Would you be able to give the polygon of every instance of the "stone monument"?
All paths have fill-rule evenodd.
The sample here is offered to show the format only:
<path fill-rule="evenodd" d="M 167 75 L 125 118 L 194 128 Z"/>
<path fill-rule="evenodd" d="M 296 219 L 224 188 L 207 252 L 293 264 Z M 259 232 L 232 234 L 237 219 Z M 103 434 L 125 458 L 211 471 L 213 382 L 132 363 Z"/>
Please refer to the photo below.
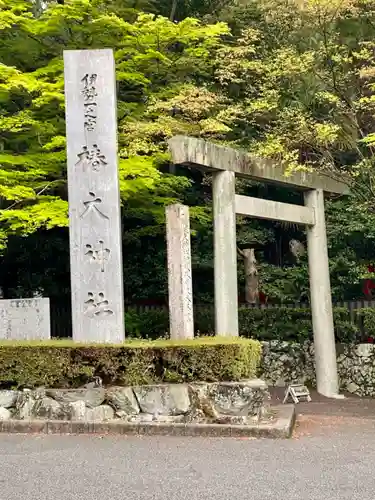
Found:
<path fill-rule="evenodd" d="M 311 303 L 314 338 L 317 385 L 318 392 L 328 397 L 338 397 L 338 381 L 329 271 L 324 205 L 324 192 L 342 194 L 348 191 L 347 185 L 327 176 L 313 172 L 305 172 L 299 171 L 287 176 L 282 165 L 233 149 L 190 137 L 176 136 L 169 141 L 173 164 L 199 168 L 213 173 L 214 263 L 215 285 L 215 325 L 216 335 L 238 336 L 237 264 L 236 257 L 236 222 L 235 215 L 239 214 L 266 219 L 287 221 L 307 226 L 307 236 Z M 235 175 L 245 178 L 291 187 L 304 191 L 305 206 L 295 205 L 249 197 L 235 194 Z"/>
<path fill-rule="evenodd" d="M 0 339 L 13 340 L 46 340 L 50 339 L 50 304 L 48 298 L 33 298 L 31 299 L 4 299 L 0 300 Z"/>
<path fill-rule="evenodd" d="M 191 262 L 190 227 L 189 212 L 189 207 L 177 204 L 166 207 L 167 245 L 168 269 L 169 306 L 170 326 L 170 337 L 173 339 L 194 337 L 193 302 Z"/>
<path fill-rule="evenodd" d="M 73 339 L 80 342 L 119 343 L 123 342 L 125 337 L 120 206 L 117 149 L 116 84 L 113 51 L 109 49 L 102 50 L 84 50 L 64 51 L 68 179 L 70 244 L 71 287 L 72 293 Z"/>

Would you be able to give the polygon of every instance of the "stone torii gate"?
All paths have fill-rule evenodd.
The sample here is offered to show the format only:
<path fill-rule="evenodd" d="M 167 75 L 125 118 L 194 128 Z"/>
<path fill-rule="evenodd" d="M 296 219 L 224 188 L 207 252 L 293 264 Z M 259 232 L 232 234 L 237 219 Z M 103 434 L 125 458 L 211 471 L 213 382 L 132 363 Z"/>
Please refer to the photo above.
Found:
<path fill-rule="evenodd" d="M 286 176 L 282 166 L 234 149 L 220 146 L 200 139 L 176 135 L 169 142 L 173 164 L 202 169 L 213 173 L 214 266 L 215 288 L 215 334 L 222 336 L 238 336 L 237 252 L 236 247 L 236 214 L 240 214 L 265 219 L 293 222 L 307 226 L 307 238 L 311 304 L 315 351 L 317 391 L 326 397 L 339 397 L 339 387 L 337 369 L 326 232 L 324 204 L 324 193 L 347 194 L 348 188 L 346 184 L 317 173 L 299 172 Z M 171 327 L 171 337 L 194 336 L 191 281 L 190 238 L 188 216 L 188 208 L 180 206 L 167 207 L 167 230 Z M 237 195 L 235 191 L 235 175 L 241 177 L 295 188 L 304 192 L 305 206 L 284 203 Z"/>

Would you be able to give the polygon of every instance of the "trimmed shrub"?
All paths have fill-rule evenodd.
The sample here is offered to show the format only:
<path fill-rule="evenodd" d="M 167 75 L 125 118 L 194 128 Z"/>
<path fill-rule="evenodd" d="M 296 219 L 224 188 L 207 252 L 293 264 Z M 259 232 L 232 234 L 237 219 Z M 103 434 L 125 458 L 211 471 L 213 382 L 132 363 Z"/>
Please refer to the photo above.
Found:
<path fill-rule="evenodd" d="M 261 347 L 260 342 L 244 339 L 203 337 L 188 341 L 175 342 L 166 340 L 153 341 L 129 341 L 120 346 L 76 344 L 71 341 L 55 341 L 35 343 L 17 342 L 0 342 L 0 387 L 23 387 L 34 388 L 40 386 L 62 388 L 79 387 L 96 377 L 100 377 L 105 385 L 130 385 L 203 381 L 232 381 L 255 377 L 260 363 Z"/>
<path fill-rule="evenodd" d="M 240 332 L 242 336 L 267 341 L 272 340 L 289 341 L 301 343 L 307 340 L 313 340 L 313 332 L 311 314 L 311 310 L 306 308 L 297 309 L 285 307 L 278 308 L 260 309 L 239 308 L 239 318 Z M 354 341 L 359 337 L 359 330 L 357 326 L 351 322 L 349 311 L 344 308 L 334 308 L 334 320 L 336 340 L 343 343 Z"/>
<path fill-rule="evenodd" d="M 264 309 L 239 307 L 239 328 L 241 336 L 261 340 L 276 340 L 300 342 L 313 339 L 311 312 L 307 307 L 298 309 L 285 307 L 266 308 Z M 154 338 L 164 337 L 169 329 L 168 310 L 151 310 L 140 313 L 132 312 L 126 315 L 126 329 L 129 336 L 141 338 Z M 344 308 L 334 308 L 335 335 L 338 342 L 346 343 L 358 341 L 360 334 L 358 326 L 351 321 L 348 309 Z M 197 334 L 214 335 L 214 307 L 207 307 L 196 307 L 194 311 L 195 318 L 195 330 Z"/>

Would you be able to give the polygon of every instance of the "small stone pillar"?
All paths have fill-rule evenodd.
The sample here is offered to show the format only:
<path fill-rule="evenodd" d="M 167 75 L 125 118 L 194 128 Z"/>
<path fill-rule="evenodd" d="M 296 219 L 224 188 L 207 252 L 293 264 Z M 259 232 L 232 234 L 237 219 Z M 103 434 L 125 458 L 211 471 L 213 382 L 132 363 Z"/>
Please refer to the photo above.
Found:
<path fill-rule="evenodd" d="M 324 194 L 322 189 L 308 191 L 305 195 L 305 205 L 315 211 L 315 224 L 307 227 L 307 236 L 311 305 L 315 352 L 317 391 L 327 397 L 337 397 L 339 389 L 336 357 L 336 353 L 330 281 L 324 205 Z"/>
<path fill-rule="evenodd" d="M 228 171 L 222 171 L 213 173 L 213 214 L 214 236 L 214 269 L 215 291 L 215 333 L 219 336 L 229 336 L 234 337 L 238 336 L 238 302 L 237 269 L 236 224 L 235 199 L 235 173 Z"/>
<path fill-rule="evenodd" d="M 171 339 L 188 339 L 194 337 L 193 300 L 192 287 L 191 254 L 190 233 L 189 207 L 179 204 L 174 204 L 166 207 L 167 256 L 168 262 L 169 315 L 170 319 L 170 335 Z"/>

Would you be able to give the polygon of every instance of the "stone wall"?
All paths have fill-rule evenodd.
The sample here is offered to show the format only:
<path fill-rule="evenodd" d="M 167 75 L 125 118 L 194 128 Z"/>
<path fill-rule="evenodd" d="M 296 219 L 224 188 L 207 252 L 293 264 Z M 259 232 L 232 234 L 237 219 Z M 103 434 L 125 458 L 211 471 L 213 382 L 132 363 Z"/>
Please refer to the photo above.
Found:
<path fill-rule="evenodd" d="M 279 387 L 283 387 L 289 382 L 299 382 L 314 386 L 315 382 L 314 351 L 313 344 L 307 342 L 303 344 L 293 343 L 281 341 L 273 341 L 269 342 L 262 342 L 262 356 L 260 370 L 260 376 L 270 385 Z"/>
<path fill-rule="evenodd" d="M 260 375 L 269 385 L 282 386 L 289 382 L 302 382 L 312 386 L 315 385 L 314 350 L 313 344 L 309 342 L 300 344 L 285 342 L 274 341 L 270 342 L 263 342 L 263 354 L 260 371 Z M 355 345 L 337 344 L 337 363 L 341 389 L 362 397 L 375 397 L 375 344 L 361 344 Z"/>
<path fill-rule="evenodd" d="M 104 387 L 92 385 L 76 389 L 57 389 L 39 388 L 34 390 L 26 389 L 21 391 L 11 390 L 0 390 L 0 420 L 16 419 L 21 420 L 35 419 L 83 421 L 110 421 L 118 419 L 134 423 L 159 422 L 199 422 L 244 424 L 269 419 L 269 395 L 267 385 L 261 380 L 255 379 L 242 382 L 200 383 L 192 384 L 172 384 L 124 387 Z"/>

